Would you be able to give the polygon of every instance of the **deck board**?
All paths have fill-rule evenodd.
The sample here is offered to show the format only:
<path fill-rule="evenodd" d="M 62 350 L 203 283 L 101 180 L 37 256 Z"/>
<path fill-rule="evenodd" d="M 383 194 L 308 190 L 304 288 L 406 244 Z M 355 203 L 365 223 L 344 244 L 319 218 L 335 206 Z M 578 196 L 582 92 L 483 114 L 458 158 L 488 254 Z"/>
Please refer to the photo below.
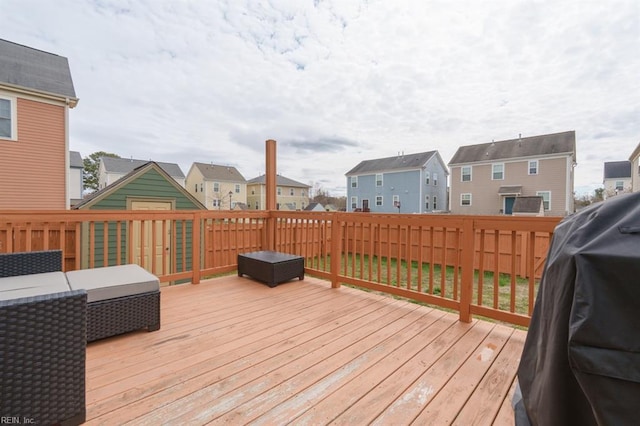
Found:
<path fill-rule="evenodd" d="M 467 424 L 514 423 L 509 403 L 513 390 L 515 372 L 526 333 L 507 326 L 475 320 L 470 324 L 460 323 L 455 314 L 393 298 L 346 287 L 333 290 L 328 282 L 307 276 L 304 281 L 294 280 L 272 288 L 246 277 L 226 276 L 196 284 L 162 288 L 162 328 L 155 332 L 136 332 L 91 343 L 87 347 L 87 424 L 324 424 Z"/>

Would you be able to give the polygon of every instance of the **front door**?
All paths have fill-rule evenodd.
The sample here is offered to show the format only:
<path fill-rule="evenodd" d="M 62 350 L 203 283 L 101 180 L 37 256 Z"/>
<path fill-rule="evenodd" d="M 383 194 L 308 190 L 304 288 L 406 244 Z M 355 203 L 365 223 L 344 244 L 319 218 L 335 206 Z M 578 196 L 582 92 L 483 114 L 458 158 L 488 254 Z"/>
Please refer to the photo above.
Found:
<path fill-rule="evenodd" d="M 369 212 L 369 200 L 367 199 L 363 199 L 362 202 L 362 211 L 365 212 Z"/>
<path fill-rule="evenodd" d="M 149 220 L 144 222 L 144 241 L 142 241 L 141 234 L 142 230 L 141 221 L 133 221 L 132 237 L 134 242 L 134 262 L 156 275 L 168 275 L 171 271 L 171 264 L 170 260 L 171 246 L 171 221 L 153 221 Z M 156 201 L 131 201 L 131 210 L 161 210 L 170 211 L 173 207 L 172 202 Z M 165 237 L 163 240 L 163 230 L 165 233 Z"/>
<path fill-rule="evenodd" d="M 513 211 L 513 206 L 515 202 L 515 197 L 505 197 L 504 202 L 504 214 L 511 215 Z"/>

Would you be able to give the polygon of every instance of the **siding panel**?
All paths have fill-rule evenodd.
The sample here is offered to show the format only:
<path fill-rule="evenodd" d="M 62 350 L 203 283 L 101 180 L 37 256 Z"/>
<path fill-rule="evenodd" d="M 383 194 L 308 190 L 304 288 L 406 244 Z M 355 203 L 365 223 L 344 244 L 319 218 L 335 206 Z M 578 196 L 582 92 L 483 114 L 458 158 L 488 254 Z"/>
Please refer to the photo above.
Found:
<path fill-rule="evenodd" d="M 0 209 L 65 209 L 66 205 L 65 193 L 66 177 L 65 107 L 17 98 L 17 121 L 18 141 L 0 141 L 2 164 L 0 168 Z"/>

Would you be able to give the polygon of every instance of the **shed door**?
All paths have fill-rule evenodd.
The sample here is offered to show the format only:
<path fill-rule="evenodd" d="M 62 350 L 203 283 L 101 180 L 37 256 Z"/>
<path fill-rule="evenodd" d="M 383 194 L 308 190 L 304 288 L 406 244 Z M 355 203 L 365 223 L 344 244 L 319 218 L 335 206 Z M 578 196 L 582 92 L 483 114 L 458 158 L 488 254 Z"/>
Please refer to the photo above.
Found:
<path fill-rule="evenodd" d="M 149 220 L 144 222 L 144 237 L 143 248 L 141 244 L 141 221 L 134 221 L 133 224 L 134 258 L 136 263 L 142 266 L 150 272 L 156 275 L 166 275 L 171 273 L 171 221 L 153 221 Z M 131 210 L 164 210 L 168 211 L 172 210 L 172 203 L 160 201 L 131 201 Z M 163 240 L 163 228 L 165 233 L 165 237 Z"/>

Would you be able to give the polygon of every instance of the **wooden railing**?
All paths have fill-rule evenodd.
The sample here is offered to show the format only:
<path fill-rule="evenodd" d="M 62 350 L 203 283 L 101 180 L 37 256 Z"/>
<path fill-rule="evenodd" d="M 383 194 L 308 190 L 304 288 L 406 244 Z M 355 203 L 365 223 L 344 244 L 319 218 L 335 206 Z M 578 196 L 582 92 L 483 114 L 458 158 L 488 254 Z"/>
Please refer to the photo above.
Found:
<path fill-rule="evenodd" d="M 458 311 L 462 321 L 470 321 L 472 315 L 479 315 L 524 326 L 528 325 L 534 299 L 553 231 L 560 218 L 530 218 L 499 216 L 399 215 L 352 213 L 258 211 L 143 211 L 1 211 L 0 216 L 0 252 L 29 251 L 58 248 L 63 250 L 66 270 L 90 268 L 127 263 L 136 263 L 155 273 L 164 283 L 185 282 L 199 283 L 202 278 L 236 270 L 238 253 L 271 249 L 304 256 L 306 272 L 329 280 L 335 288 L 345 283 Z"/>
<path fill-rule="evenodd" d="M 350 213 L 271 212 L 277 221 L 275 240 L 275 249 L 304 256 L 306 271 L 330 280 L 335 287 L 345 283 L 459 311 L 461 321 L 469 321 L 473 314 L 525 326 L 529 323 L 538 283 L 542 273 L 553 230 L 561 218 L 430 215 L 394 215 Z"/>

